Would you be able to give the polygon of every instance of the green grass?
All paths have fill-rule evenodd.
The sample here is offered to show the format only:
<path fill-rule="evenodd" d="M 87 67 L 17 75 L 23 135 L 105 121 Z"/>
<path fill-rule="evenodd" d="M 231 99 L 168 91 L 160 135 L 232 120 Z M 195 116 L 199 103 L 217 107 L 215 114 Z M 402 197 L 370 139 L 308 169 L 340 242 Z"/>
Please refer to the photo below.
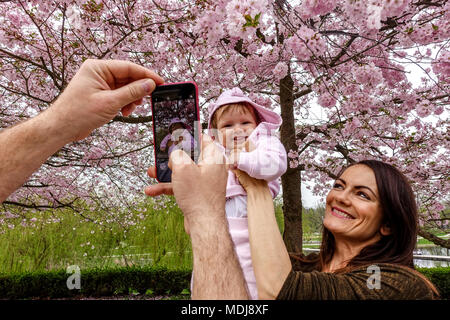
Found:
<path fill-rule="evenodd" d="M 171 198 L 167 197 L 163 199 L 166 207 L 157 207 L 153 201 L 149 200 L 137 206 L 131 211 L 115 212 L 104 212 L 98 211 L 74 212 L 68 209 L 52 210 L 34 213 L 25 217 L 20 211 L 9 210 L 18 218 L 10 218 L 0 225 L 0 273 L 13 273 L 29 271 L 44 271 L 65 269 L 70 265 L 78 265 L 81 269 L 104 268 L 123 266 L 158 266 L 172 269 L 185 268 L 192 268 L 192 256 L 190 239 L 184 230 L 182 213 Z M 319 244 L 310 241 L 320 242 L 321 233 L 309 233 L 304 230 L 304 248 L 318 248 Z M 276 201 L 275 210 L 276 218 L 281 234 L 285 226 L 281 204 Z M 431 244 L 431 242 L 418 238 L 418 244 Z"/>
<path fill-rule="evenodd" d="M 170 199 L 166 208 L 153 209 L 154 204 L 149 202 L 137 209 L 129 216 L 140 217 L 130 225 L 125 224 L 127 218 L 119 219 L 115 222 L 100 224 L 101 219 L 96 219 L 97 223 L 87 222 L 80 215 L 69 210 L 56 210 L 36 213 L 34 227 L 22 226 L 21 219 L 9 219 L 8 223 L 2 225 L 0 237 L 0 273 L 65 269 L 68 265 L 78 265 L 82 270 L 97 267 L 132 266 L 158 266 L 170 268 L 192 268 L 192 257 L 190 239 L 184 230 L 182 213 Z M 145 205 L 150 209 L 143 215 Z M 96 212 L 98 217 L 107 214 Z M 6 226 L 15 225 L 12 229 Z"/>
<path fill-rule="evenodd" d="M 417 244 L 420 245 L 434 245 L 434 243 L 426 239 L 418 239 Z"/>

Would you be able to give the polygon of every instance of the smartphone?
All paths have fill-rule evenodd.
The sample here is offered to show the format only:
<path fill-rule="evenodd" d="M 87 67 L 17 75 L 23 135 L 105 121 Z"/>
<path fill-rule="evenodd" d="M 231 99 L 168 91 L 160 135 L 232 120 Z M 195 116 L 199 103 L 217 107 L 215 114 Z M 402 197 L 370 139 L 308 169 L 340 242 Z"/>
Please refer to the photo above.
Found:
<path fill-rule="evenodd" d="M 158 182 L 170 182 L 172 173 L 168 165 L 170 153 L 179 148 L 189 154 L 194 162 L 197 162 L 200 151 L 199 133 L 201 129 L 200 122 L 198 100 L 198 88 L 195 82 L 182 82 L 178 83 L 170 83 L 157 86 L 151 95 L 151 103 L 153 123 L 154 145 L 155 163 Z"/>

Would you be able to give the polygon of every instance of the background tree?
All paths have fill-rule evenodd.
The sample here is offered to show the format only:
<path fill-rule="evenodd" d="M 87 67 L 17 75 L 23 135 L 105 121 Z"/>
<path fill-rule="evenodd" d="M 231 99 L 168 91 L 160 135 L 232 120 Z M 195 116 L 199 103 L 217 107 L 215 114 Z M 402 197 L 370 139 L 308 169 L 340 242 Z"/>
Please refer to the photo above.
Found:
<path fill-rule="evenodd" d="M 449 160 L 448 117 L 450 70 L 450 4 L 443 0 L 405 0 L 393 1 L 359 0 L 332 0 L 277 1 L 257 0 L 179 1 L 107 0 L 19 1 L 0 3 L 0 125 L 5 127 L 27 118 L 46 108 L 60 93 L 83 60 L 89 58 L 117 58 L 131 60 L 154 69 L 169 81 L 194 80 L 199 86 L 204 107 L 225 89 L 238 86 L 258 102 L 281 113 L 283 122 L 279 135 L 290 155 L 290 168 L 282 178 L 284 222 L 284 238 L 289 251 L 301 252 L 302 221 L 301 182 L 307 181 L 315 185 L 313 193 L 324 196 L 330 183 L 342 166 L 362 159 L 373 158 L 391 163 L 405 173 L 412 182 L 420 208 L 421 235 L 442 246 L 450 247 L 449 241 L 436 236 L 437 230 L 448 230 L 448 217 L 445 213 L 443 203 L 448 200 Z M 148 113 L 149 106 L 144 104 L 132 118 L 118 117 L 85 140 L 65 147 L 46 162 L 24 187 L 9 198 L 6 204 L 32 208 L 70 206 L 77 210 L 78 199 L 82 199 L 94 209 L 132 206 L 146 181 L 144 169 L 152 163 L 151 118 Z"/>

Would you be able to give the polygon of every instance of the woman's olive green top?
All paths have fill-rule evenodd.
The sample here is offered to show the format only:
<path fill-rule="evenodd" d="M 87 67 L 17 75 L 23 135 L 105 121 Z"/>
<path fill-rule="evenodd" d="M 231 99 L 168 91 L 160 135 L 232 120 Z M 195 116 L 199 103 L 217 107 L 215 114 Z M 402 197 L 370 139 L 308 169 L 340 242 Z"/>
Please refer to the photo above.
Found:
<path fill-rule="evenodd" d="M 282 300 L 363 300 L 367 299 L 376 300 L 380 299 L 389 300 L 412 300 L 437 299 L 438 297 L 420 274 L 416 271 L 408 268 L 390 264 L 378 264 L 371 267 L 359 267 L 347 273 L 342 273 L 338 274 L 314 271 L 291 271 L 278 295 L 277 299 Z"/>

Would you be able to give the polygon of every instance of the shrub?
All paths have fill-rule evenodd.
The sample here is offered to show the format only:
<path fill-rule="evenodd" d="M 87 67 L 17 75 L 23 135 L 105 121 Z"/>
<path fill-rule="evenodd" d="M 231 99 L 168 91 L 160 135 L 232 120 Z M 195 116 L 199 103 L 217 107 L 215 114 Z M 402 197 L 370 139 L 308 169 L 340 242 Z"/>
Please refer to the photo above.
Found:
<path fill-rule="evenodd" d="M 178 297 L 189 293 L 191 270 L 187 269 L 170 269 L 163 267 L 118 267 L 116 268 L 81 270 L 81 289 L 68 290 L 66 282 L 70 275 L 65 270 L 42 272 L 28 272 L 12 274 L 0 274 L 0 299 L 25 299 L 36 298 L 40 299 L 57 298 L 75 298 L 81 296 L 90 296 L 97 297 L 124 294 L 169 295 Z M 430 279 L 440 292 L 442 299 L 450 299 L 450 267 L 443 267 L 439 268 L 418 268 L 417 270 Z"/>
<path fill-rule="evenodd" d="M 68 290 L 66 282 L 70 275 L 64 270 L 44 272 L 30 272 L 6 275 L 0 275 L 0 299 L 54 298 L 67 298 L 81 296 L 111 296 L 117 294 L 125 294 L 134 293 L 145 294 L 151 293 L 155 295 L 172 295 L 185 294 L 190 282 L 191 270 L 171 270 L 161 267 L 122 267 L 118 268 L 81 270 L 81 289 Z"/>
<path fill-rule="evenodd" d="M 417 268 L 417 270 L 423 274 L 435 285 L 438 290 L 440 294 L 442 299 L 450 299 L 450 267 L 441 267 L 437 268 Z"/>

